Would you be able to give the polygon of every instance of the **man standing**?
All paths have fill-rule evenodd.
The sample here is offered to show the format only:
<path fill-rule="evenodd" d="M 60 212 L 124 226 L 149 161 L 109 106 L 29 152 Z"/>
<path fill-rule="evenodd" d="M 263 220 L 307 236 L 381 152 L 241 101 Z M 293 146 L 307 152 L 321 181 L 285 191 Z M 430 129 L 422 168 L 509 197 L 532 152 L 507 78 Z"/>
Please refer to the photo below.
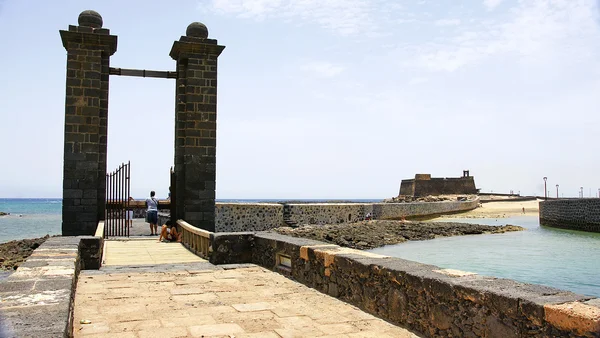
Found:
<path fill-rule="evenodd" d="M 145 203 L 147 208 L 147 221 L 149 224 L 151 232 L 151 235 L 158 235 L 157 227 L 158 219 L 158 200 L 155 199 L 155 191 L 150 191 L 150 198 L 146 199 Z"/>

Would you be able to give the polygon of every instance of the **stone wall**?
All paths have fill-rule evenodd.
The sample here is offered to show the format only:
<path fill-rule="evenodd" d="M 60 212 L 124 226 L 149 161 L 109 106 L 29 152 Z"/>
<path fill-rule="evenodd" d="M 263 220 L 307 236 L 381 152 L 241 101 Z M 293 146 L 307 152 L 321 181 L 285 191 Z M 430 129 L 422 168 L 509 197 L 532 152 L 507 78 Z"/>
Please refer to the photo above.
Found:
<path fill-rule="evenodd" d="M 428 337 L 600 337 L 600 300 L 544 286 L 520 283 L 510 280 L 481 276 L 475 274 L 452 270 L 391 257 L 382 256 L 305 239 L 289 237 L 271 233 L 257 233 L 253 238 L 252 262 L 286 275 L 301 283 L 361 308 L 365 311 L 396 324 L 421 333 Z"/>
<path fill-rule="evenodd" d="M 287 203 L 283 204 L 275 203 L 217 203 L 215 208 L 216 226 L 215 232 L 230 232 L 263 231 L 283 226 L 288 222 L 299 224 L 336 224 L 346 222 L 355 222 L 364 220 L 367 213 L 371 213 L 374 219 L 391 220 L 406 217 L 423 216 L 471 210 L 478 206 L 479 199 L 468 201 L 421 202 L 407 203 Z M 141 206 L 134 209 L 134 218 L 145 218 L 145 209 Z M 166 210 L 161 209 L 161 213 Z M 165 223 L 161 220 L 161 224 Z"/>
<path fill-rule="evenodd" d="M 541 201 L 539 204 L 539 216 L 541 225 L 567 229 L 594 232 L 600 232 L 600 199 L 596 198 L 583 198 L 581 199 L 564 199 Z"/>
<path fill-rule="evenodd" d="M 232 232 L 255 231 L 261 231 L 275 228 L 283 225 L 283 204 L 278 204 L 256 203 L 255 204 L 245 203 L 216 203 L 216 232 Z"/>
<path fill-rule="evenodd" d="M 479 199 L 474 199 L 476 200 L 464 201 L 423 202 L 403 203 L 383 203 L 373 204 L 373 217 L 376 219 L 382 219 L 387 220 L 400 219 L 403 217 L 407 217 L 424 216 L 440 214 L 471 210 L 477 208 L 479 203 Z"/>
<path fill-rule="evenodd" d="M 431 178 L 430 175 L 418 175 L 413 179 L 402 180 L 399 195 L 405 195 L 419 197 L 431 195 L 456 194 L 476 194 L 477 192 L 473 176 L 469 176 L 456 178 Z"/>
<path fill-rule="evenodd" d="M 373 204 L 353 203 L 307 203 L 303 204 L 286 204 L 288 211 L 288 219 L 299 224 L 334 224 L 346 222 L 355 222 L 364 220 L 366 214 L 373 212 Z"/>

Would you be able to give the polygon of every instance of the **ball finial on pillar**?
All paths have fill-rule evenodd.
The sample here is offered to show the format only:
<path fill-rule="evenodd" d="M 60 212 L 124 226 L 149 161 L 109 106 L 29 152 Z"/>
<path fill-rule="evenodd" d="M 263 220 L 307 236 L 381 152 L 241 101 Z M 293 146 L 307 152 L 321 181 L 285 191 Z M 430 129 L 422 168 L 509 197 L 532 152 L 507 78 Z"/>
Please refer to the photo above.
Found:
<path fill-rule="evenodd" d="M 206 26 L 202 23 L 198 22 L 193 22 L 187 27 L 186 32 L 186 36 L 189 37 L 205 39 L 208 37 L 208 30 Z"/>
<path fill-rule="evenodd" d="M 79 26 L 91 27 L 92 28 L 97 29 L 102 28 L 103 22 L 101 15 L 97 12 L 92 10 L 86 10 L 82 12 L 81 13 L 78 18 L 78 22 Z"/>

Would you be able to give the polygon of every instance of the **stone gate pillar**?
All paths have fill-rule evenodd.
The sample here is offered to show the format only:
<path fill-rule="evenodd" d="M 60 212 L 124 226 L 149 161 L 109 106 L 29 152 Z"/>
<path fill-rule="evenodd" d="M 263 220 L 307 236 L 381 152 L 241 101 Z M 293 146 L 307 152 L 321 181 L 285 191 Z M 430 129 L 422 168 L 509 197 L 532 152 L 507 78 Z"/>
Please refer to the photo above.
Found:
<path fill-rule="evenodd" d="M 78 18 L 79 27 L 70 25 L 67 31 L 61 29 L 60 33 L 63 45 L 67 51 L 64 156 L 62 225 L 62 234 L 66 236 L 77 235 L 93 235 L 97 226 L 98 221 L 104 219 L 105 208 L 107 133 L 107 119 L 109 80 L 109 57 L 115 53 L 117 46 L 117 36 L 110 35 L 109 30 L 102 28 L 102 18 L 96 11 L 83 11 Z"/>
<path fill-rule="evenodd" d="M 217 86 L 217 58 L 225 47 L 217 44 L 217 40 L 208 39 L 208 30 L 204 24 L 196 22 L 187 27 L 186 34 L 173 44 L 170 55 L 177 63 L 175 134 L 176 217 L 184 220 L 197 227 L 210 231 L 215 231 L 216 152 Z"/>

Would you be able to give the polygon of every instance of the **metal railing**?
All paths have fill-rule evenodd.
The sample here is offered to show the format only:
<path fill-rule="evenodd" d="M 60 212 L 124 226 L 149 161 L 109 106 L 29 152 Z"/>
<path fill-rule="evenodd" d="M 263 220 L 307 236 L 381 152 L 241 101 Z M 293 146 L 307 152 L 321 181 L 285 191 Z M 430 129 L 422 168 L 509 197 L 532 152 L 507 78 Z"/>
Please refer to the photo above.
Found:
<path fill-rule="evenodd" d="M 210 239 L 211 232 L 201 229 L 197 228 L 182 220 L 177 220 L 177 224 L 180 229 L 182 234 L 181 239 L 182 244 L 197 255 L 203 258 L 208 259 L 210 254 L 212 250 Z"/>
<path fill-rule="evenodd" d="M 129 237 L 128 214 L 127 212 L 130 207 L 129 203 L 130 187 L 130 161 L 127 164 L 123 163 L 114 172 L 106 174 L 106 193 L 105 198 L 106 202 L 105 219 L 105 228 L 104 233 L 105 237 L 122 236 Z"/>

